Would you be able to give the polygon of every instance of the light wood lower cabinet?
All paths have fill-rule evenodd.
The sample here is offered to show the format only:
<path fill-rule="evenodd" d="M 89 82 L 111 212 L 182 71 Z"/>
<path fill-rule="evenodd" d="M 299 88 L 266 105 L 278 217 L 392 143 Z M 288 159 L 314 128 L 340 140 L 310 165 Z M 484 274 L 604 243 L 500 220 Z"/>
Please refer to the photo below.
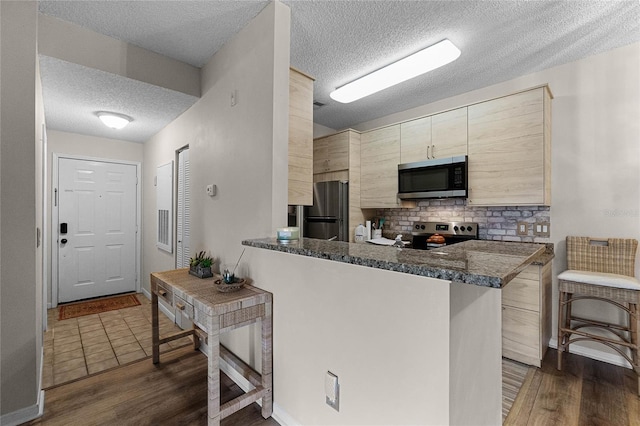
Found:
<path fill-rule="evenodd" d="M 530 365 L 540 367 L 551 336 L 551 261 L 544 266 L 530 265 L 517 276 L 502 289 L 502 353 L 504 357 Z"/>
<path fill-rule="evenodd" d="M 469 190 L 468 205 L 522 205 L 550 205 L 550 114 L 551 94 L 546 86 L 468 106 L 468 172 Z"/>
<path fill-rule="evenodd" d="M 289 98 L 290 102 L 289 111 L 288 173 L 288 205 L 313 205 L 313 79 L 294 69 L 290 69 Z"/>

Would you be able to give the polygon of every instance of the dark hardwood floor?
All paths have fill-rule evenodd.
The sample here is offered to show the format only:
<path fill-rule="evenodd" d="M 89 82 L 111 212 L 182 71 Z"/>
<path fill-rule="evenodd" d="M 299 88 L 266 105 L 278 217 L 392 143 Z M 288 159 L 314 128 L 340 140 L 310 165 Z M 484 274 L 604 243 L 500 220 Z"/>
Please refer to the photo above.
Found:
<path fill-rule="evenodd" d="M 150 358 L 70 383 L 45 390 L 45 409 L 42 417 L 29 423 L 31 425 L 207 425 L 207 360 L 203 354 L 187 347 L 163 354 L 159 366 L 153 365 Z M 222 420 L 221 425 L 264 426 L 280 426 L 275 420 L 262 418 L 259 406 L 255 403 Z M 221 374 L 221 390 L 222 404 L 244 393 L 227 375 Z"/>
<path fill-rule="evenodd" d="M 560 425 L 564 426 L 583 425 L 595 425 L 636 426 L 640 425 L 640 398 L 637 394 L 637 379 L 631 370 L 572 354 L 565 355 L 565 362 L 562 372 L 556 369 L 556 350 L 548 349 L 541 369 L 533 368 L 522 387 L 503 425 Z"/>
<path fill-rule="evenodd" d="M 163 354 L 160 366 L 155 366 L 147 359 L 70 383 L 45 390 L 45 411 L 43 417 L 27 424 L 34 425 L 206 425 L 206 385 L 207 363 L 204 355 L 187 347 Z M 556 371 L 556 351 L 549 349 L 541 369 L 531 368 L 504 424 L 509 425 L 551 425 L 574 426 L 591 425 L 640 426 L 640 398 L 636 393 L 636 378 L 630 370 L 571 354 L 567 355 L 564 371 Z M 262 419 L 259 406 L 253 404 L 223 420 L 221 425 L 264 426 L 279 426 L 274 419 Z M 221 374 L 221 387 L 223 403 L 243 392 L 229 378 Z"/>

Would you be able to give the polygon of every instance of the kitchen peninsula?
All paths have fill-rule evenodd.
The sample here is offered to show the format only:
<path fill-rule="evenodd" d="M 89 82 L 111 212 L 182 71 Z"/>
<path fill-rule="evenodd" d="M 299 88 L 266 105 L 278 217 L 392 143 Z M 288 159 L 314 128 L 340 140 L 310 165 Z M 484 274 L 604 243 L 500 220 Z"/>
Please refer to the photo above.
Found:
<path fill-rule="evenodd" d="M 243 245 L 255 248 L 248 251 L 251 277 L 258 286 L 273 293 L 278 301 L 274 308 L 274 349 L 285 355 L 274 357 L 274 371 L 297 377 L 299 385 L 294 389 L 278 387 L 278 373 L 274 374 L 275 403 L 289 407 L 288 413 L 302 424 L 479 424 L 501 424 L 501 374 L 502 322 L 501 289 L 530 264 L 548 262 L 552 256 L 544 244 L 511 243 L 487 241 L 469 241 L 429 251 L 351 243 L 304 239 L 285 244 L 268 238 L 243 241 Z M 324 404 L 322 378 L 326 371 L 336 374 L 341 385 L 340 411 L 336 412 Z"/>

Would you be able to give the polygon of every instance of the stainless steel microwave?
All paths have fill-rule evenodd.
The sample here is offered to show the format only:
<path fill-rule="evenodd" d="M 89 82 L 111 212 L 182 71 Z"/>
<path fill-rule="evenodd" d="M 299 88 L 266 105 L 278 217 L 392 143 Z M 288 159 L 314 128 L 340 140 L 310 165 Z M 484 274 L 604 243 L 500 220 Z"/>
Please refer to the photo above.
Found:
<path fill-rule="evenodd" d="M 402 164 L 398 164 L 398 199 L 411 199 L 467 197 L 467 156 L 456 156 L 447 158 L 428 160 L 420 162 Z"/>

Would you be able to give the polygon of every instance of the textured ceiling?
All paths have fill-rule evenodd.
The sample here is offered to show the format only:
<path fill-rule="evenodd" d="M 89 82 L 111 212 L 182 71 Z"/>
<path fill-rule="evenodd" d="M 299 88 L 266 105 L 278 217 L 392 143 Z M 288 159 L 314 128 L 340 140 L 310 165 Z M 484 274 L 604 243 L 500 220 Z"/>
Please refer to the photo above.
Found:
<path fill-rule="evenodd" d="M 56 130 L 143 143 L 196 102 L 198 98 L 185 94 L 87 67 L 40 55 L 39 59 L 40 65 L 47 127 Z M 109 111 L 127 115 L 135 119 L 124 130 L 117 130 L 105 127 L 95 113 L 99 111 Z"/>
<path fill-rule="evenodd" d="M 291 9 L 291 65 L 317 78 L 313 97 L 326 105 L 314 111 L 314 122 L 339 129 L 540 70 L 640 41 L 640 3 L 636 0 L 626 1 L 317 1 L 284 1 Z M 40 1 L 40 11 L 196 66 L 201 66 L 227 41 L 266 5 L 267 1 L 97 1 L 73 2 L 57 1 Z M 331 100 L 328 95 L 332 90 L 398 59 L 437 42 L 447 37 L 463 51 L 458 60 L 440 69 L 346 105 Z M 60 127 L 50 115 L 53 96 L 58 97 L 57 103 L 73 102 L 73 97 L 66 100 L 62 97 L 72 89 L 64 88 L 64 74 L 60 75 L 55 90 L 49 88 L 48 70 L 43 71 L 48 124 Z M 160 91 L 160 98 L 136 121 L 167 119 L 170 114 L 156 116 L 156 104 L 171 105 L 168 95 L 175 95 L 177 108 L 186 108 L 181 93 Z M 62 121 L 68 121 L 67 132 L 76 127 L 70 113 Z M 130 101 L 126 91 L 119 99 L 124 106 Z M 130 81 L 121 84 L 144 84 Z M 111 92 L 105 99 L 115 97 Z M 101 98 L 95 89 L 96 99 Z"/>

